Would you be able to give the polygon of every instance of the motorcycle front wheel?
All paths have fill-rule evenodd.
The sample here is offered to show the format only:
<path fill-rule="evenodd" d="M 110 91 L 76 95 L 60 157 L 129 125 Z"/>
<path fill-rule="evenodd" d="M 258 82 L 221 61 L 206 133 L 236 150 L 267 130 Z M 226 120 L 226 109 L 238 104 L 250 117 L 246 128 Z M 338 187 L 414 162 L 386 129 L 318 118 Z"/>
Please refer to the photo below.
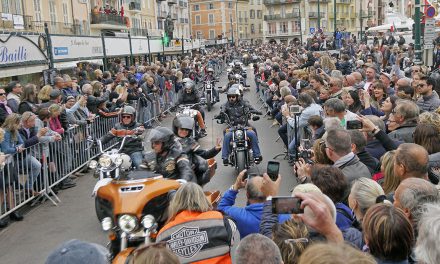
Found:
<path fill-rule="evenodd" d="M 245 169 L 246 169 L 246 156 L 244 151 L 240 151 L 236 153 L 236 167 L 239 173 Z"/>
<path fill-rule="evenodd" d="M 210 112 L 212 108 L 211 94 L 208 93 L 206 97 L 207 99 L 207 108 L 208 112 Z"/>

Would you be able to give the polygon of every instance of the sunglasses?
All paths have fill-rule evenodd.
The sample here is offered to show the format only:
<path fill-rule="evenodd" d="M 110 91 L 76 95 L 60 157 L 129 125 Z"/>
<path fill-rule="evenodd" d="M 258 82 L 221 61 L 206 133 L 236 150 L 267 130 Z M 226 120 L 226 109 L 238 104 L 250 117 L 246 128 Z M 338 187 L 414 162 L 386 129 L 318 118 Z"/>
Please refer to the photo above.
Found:
<path fill-rule="evenodd" d="M 229 98 L 237 98 L 237 96 L 235 95 L 231 96 L 230 94 L 229 96 L 226 97 Z"/>
<path fill-rule="evenodd" d="M 0 96 L 2 96 L 6 95 L 6 93 L 0 93 Z"/>
<path fill-rule="evenodd" d="M 126 115 L 128 116 L 122 116 L 122 119 L 131 119 L 133 117 Z"/>

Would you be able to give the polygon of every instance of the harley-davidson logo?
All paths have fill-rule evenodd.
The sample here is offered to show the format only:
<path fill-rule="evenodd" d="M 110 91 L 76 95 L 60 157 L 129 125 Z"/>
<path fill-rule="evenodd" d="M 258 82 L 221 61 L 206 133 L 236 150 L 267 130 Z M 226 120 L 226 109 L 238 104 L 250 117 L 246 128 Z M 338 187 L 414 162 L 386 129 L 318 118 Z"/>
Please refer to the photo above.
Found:
<path fill-rule="evenodd" d="M 165 168 L 166 172 L 171 173 L 175 170 L 176 165 L 174 160 L 172 160 L 165 163 Z"/>
<path fill-rule="evenodd" d="M 171 239 L 167 241 L 168 246 L 174 253 L 180 257 L 185 258 L 192 258 L 195 254 L 199 252 L 204 245 L 209 243 L 207 233 L 206 231 L 199 231 L 199 228 L 183 227 L 171 235 Z"/>

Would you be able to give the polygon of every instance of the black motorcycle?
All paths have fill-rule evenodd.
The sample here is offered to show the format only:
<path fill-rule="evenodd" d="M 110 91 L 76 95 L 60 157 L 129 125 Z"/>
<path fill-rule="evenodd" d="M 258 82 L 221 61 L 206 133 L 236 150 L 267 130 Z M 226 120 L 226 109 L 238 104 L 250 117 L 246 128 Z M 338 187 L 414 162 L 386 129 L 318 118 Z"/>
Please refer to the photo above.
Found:
<path fill-rule="evenodd" d="M 237 172 L 240 172 L 245 169 L 249 169 L 254 164 L 254 159 L 252 150 L 250 140 L 247 136 L 246 131 L 254 128 L 247 126 L 239 124 L 237 125 L 233 124 L 228 115 L 221 111 L 215 118 L 218 124 L 226 123 L 228 127 L 225 132 L 232 132 L 232 137 L 231 142 L 232 148 L 228 158 L 230 164 L 234 166 Z M 245 120 L 244 124 L 247 124 L 250 117 L 254 121 L 259 121 L 261 113 L 257 111 L 253 111 L 248 108 L 245 108 Z"/>
<path fill-rule="evenodd" d="M 203 95 L 202 100 L 204 100 L 206 104 L 208 112 L 211 111 L 212 107 L 217 101 L 214 93 L 215 85 L 215 81 L 213 80 L 209 81 L 204 81 L 203 90 Z"/>

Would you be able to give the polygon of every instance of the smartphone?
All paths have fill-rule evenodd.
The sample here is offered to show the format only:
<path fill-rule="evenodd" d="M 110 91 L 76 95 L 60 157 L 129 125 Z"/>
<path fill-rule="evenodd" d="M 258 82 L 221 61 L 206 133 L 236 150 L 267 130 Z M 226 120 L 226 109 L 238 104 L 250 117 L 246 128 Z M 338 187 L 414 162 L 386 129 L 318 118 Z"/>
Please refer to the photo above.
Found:
<path fill-rule="evenodd" d="M 304 211 L 301 207 L 302 200 L 300 198 L 292 197 L 285 197 L 282 196 L 278 197 L 272 197 L 272 213 L 275 214 L 300 214 L 304 213 Z"/>
<path fill-rule="evenodd" d="M 346 122 L 346 128 L 349 129 L 362 129 L 363 127 L 363 125 L 361 121 L 357 120 L 350 120 Z"/>
<path fill-rule="evenodd" d="M 268 161 L 267 166 L 267 173 L 268 175 L 272 181 L 276 181 L 278 177 L 280 164 L 278 161 Z"/>

